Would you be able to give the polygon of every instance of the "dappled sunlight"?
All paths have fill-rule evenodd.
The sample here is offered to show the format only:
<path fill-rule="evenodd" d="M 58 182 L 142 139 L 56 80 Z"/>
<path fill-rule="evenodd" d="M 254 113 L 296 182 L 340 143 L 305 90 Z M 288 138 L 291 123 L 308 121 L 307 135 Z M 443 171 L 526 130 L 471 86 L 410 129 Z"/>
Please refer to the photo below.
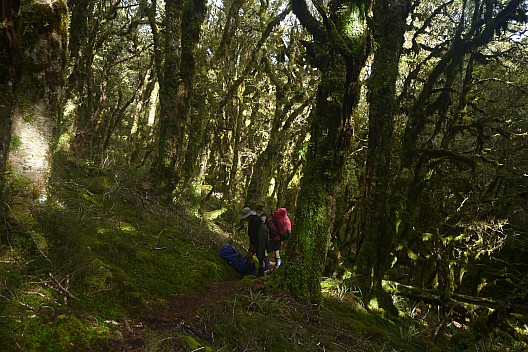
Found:
<path fill-rule="evenodd" d="M 12 127 L 12 139 L 17 142 L 12 145 L 8 160 L 8 164 L 12 172 L 16 175 L 24 176 L 34 185 L 37 198 L 45 196 L 48 179 L 50 172 L 50 164 L 51 156 L 50 143 L 53 125 L 52 119 L 45 115 L 43 106 L 34 105 L 31 113 L 19 111 L 14 115 Z"/>
<path fill-rule="evenodd" d="M 465 2 L 300 0 L 100 1 L 34 0 L 4 2 L 0 22 L 5 41 L 0 41 L 0 100 L 0 158 L 5 167 L 5 182 L 0 192 L 0 351 L 182 351 L 505 352 L 524 351 L 528 346 L 527 174 L 527 83 L 526 0 Z M 241 221 L 242 207 L 258 210 L 288 209 L 290 221 Z M 240 258 L 263 264 L 259 276 L 240 272 L 222 254 L 228 243 Z M 292 224 L 291 237 L 277 240 L 273 229 Z"/>
<path fill-rule="evenodd" d="M 128 223 L 124 222 L 119 222 L 119 229 L 122 231 L 130 234 L 131 233 L 139 234 L 140 233 L 136 231 L 138 230 L 132 225 Z"/>

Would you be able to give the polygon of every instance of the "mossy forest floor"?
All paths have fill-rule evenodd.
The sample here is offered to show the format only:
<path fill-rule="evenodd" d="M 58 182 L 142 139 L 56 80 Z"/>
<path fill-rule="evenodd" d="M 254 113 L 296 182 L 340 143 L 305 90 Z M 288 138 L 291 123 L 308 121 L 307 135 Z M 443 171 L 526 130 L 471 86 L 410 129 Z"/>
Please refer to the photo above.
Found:
<path fill-rule="evenodd" d="M 442 324 L 435 309 L 416 302 L 396 301 L 401 313 L 398 319 L 388 320 L 380 312 L 367 312 L 362 306 L 353 287 L 348 287 L 337 280 L 326 280 L 323 284 L 324 302 L 319 305 L 303 305 L 275 287 L 273 273 L 261 279 L 240 276 L 218 256 L 218 249 L 230 240 L 241 250 L 245 245 L 245 233 L 239 226 L 236 206 L 226 206 L 212 199 L 200 206 L 209 211 L 194 212 L 191 205 L 181 200 L 170 206 L 163 206 L 149 192 L 152 186 L 142 170 L 119 170 L 110 172 L 57 155 L 52 180 L 52 193 L 45 204 L 28 204 L 22 185 L 11 184 L 4 194 L 4 224 L 0 239 L 0 351 L 318 351 L 523 351 L 526 345 L 504 334 L 482 337 L 464 334 L 464 325 Z"/>

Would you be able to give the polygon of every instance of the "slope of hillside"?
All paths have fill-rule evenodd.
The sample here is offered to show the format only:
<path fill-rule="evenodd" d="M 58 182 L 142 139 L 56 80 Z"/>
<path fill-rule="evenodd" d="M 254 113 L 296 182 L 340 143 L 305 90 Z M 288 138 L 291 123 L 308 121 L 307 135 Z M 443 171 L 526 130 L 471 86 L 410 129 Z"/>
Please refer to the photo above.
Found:
<path fill-rule="evenodd" d="M 449 346 L 442 336 L 432 343 L 434 313 L 423 307 L 419 317 L 417 306 L 400 302 L 401 321 L 389 321 L 374 312 L 368 313 L 362 308 L 353 291 L 336 280 L 326 280 L 324 286 L 325 304 L 315 306 L 301 304 L 274 287 L 275 274 L 262 278 L 242 277 L 218 257 L 218 248 L 232 240 L 240 250 L 245 246 L 245 235 L 237 223 L 237 212 L 231 206 L 217 223 L 208 222 L 209 216 L 190 214 L 185 205 L 161 205 L 151 194 L 149 182 L 140 170 L 119 170 L 119 176 L 70 160 L 65 155 L 57 155 L 52 194 L 46 204 L 30 204 L 15 185 L 11 185 L 8 202 L 5 206 L 4 230 L 0 239 L 0 351 L 449 351 L 460 351 L 475 347 L 463 342 Z M 489 341 L 482 341 L 478 351 L 495 351 L 494 345 L 504 346 L 500 351 L 514 351 L 517 345 L 498 336 Z M 202 205 L 218 211 L 222 203 Z M 226 234 L 227 228 L 232 233 L 231 239 Z"/>

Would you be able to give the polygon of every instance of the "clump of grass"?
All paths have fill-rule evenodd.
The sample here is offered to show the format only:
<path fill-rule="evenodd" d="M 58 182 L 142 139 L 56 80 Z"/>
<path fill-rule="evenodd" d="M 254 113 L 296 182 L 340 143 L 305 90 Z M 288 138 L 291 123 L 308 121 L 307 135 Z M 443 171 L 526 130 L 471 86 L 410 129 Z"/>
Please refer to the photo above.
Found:
<path fill-rule="evenodd" d="M 207 307 L 201 314 L 204 326 L 208 326 L 214 333 L 216 346 L 227 346 L 231 349 L 251 351 L 267 350 L 274 351 L 365 351 L 364 347 L 369 345 L 364 338 L 360 337 L 356 332 L 349 330 L 345 321 L 325 306 L 315 305 L 304 305 L 294 300 L 280 290 L 270 289 L 255 291 L 251 289 L 252 285 L 247 285 L 245 289 L 228 300 Z"/>
<path fill-rule="evenodd" d="M 468 352 L 515 352 L 526 351 L 527 346 L 526 342 L 515 340 L 511 335 L 499 331 L 485 334 L 481 331 L 474 329 L 468 330 L 456 333 L 453 338 L 446 351 L 453 352 L 457 351 Z"/>
<path fill-rule="evenodd" d="M 350 300 L 356 302 L 361 302 L 359 298 L 360 294 L 359 290 L 354 286 L 352 284 L 350 280 L 343 280 L 335 278 L 325 278 L 321 283 L 321 288 L 323 296 L 327 298 L 335 299 L 341 302 L 346 300 Z"/>

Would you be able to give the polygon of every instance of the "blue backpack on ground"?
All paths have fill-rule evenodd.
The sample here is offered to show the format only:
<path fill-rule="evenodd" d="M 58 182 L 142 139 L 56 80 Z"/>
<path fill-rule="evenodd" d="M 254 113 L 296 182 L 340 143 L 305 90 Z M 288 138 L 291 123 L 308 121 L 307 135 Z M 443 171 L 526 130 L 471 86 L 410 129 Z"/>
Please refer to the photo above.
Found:
<path fill-rule="evenodd" d="M 233 246 L 229 245 L 225 245 L 220 249 L 219 253 L 220 257 L 227 261 L 230 266 L 234 268 L 239 272 L 245 275 L 256 275 L 256 268 L 255 263 L 251 260 L 246 260 L 245 256 L 238 252 Z"/>

